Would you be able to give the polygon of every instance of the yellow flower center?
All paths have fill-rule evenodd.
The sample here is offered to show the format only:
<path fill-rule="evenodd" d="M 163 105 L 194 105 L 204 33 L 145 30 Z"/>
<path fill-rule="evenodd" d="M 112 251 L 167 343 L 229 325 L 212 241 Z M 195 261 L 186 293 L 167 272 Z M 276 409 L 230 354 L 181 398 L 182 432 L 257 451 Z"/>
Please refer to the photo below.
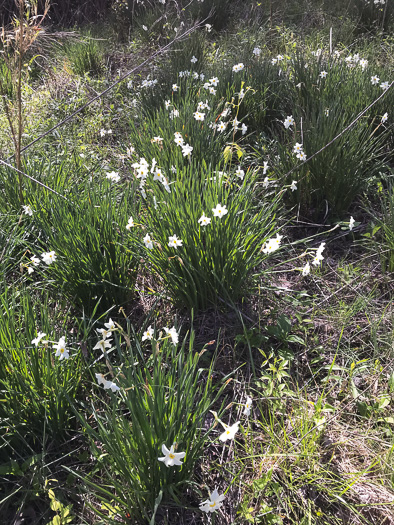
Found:
<path fill-rule="evenodd" d="M 209 506 L 213 508 L 214 507 L 216 506 L 216 502 L 213 502 L 213 503 L 209 505 Z"/>
<path fill-rule="evenodd" d="M 174 454 L 170 453 L 169 455 L 170 459 L 174 459 L 175 458 Z"/>
<path fill-rule="evenodd" d="M 64 353 L 65 349 L 64 351 L 64 348 L 61 348 L 60 351 L 62 353 Z"/>

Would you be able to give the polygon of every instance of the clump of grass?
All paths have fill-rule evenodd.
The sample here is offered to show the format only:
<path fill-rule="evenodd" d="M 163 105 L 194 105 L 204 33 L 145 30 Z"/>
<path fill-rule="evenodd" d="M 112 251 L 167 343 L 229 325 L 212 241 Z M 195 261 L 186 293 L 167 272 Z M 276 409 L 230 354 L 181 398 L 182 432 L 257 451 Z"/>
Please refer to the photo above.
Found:
<path fill-rule="evenodd" d="M 93 77 L 98 77 L 103 73 L 105 64 L 103 47 L 102 43 L 88 36 L 83 42 L 69 42 L 64 47 L 64 52 L 71 66 L 72 71 L 76 75 L 83 77 L 87 74 Z"/>
<path fill-rule="evenodd" d="M 104 311 L 115 305 L 122 305 L 134 296 L 135 284 L 138 268 L 138 249 L 133 236 L 126 228 L 128 218 L 136 213 L 132 185 L 126 186 L 122 195 L 117 191 L 116 183 L 104 182 L 87 182 L 68 194 L 67 200 L 52 194 L 37 194 L 30 199 L 31 205 L 34 211 L 33 220 L 41 233 L 38 242 L 40 246 L 38 254 L 36 245 L 31 247 L 31 251 L 40 256 L 40 251 L 56 251 L 57 262 L 43 271 L 45 276 L 53 280 L 74 303 L 88 312 L 93 310 L 100 298 L 100 311 Z"/>
<path fill-rule="evenodd" d="M 95 399 L 92 405 L 92 418 L 80 413 L 80 421 L 90 443 L 92 452 L 102 473 L 99 477 L 92 478 L 90 474 L 82 478 L 101 504 L 101 508 L 94 508 L 95 512 L 108 523 L 116 523 L 127 511 L 133 519 L 154 522 L 159 506 L 172 500 L 172 504 L 179 505 L 184 499 L 184 492 L 193 481 L 196 463 L 204 452 L 207 432 L 204 428 L 207 413 L 226 385 L 213 387 L 213 362 L 206 371 L 200 366 L 200 355 L 193 350 L 194 333 L 178 347 L 164 332 L 157 333 L 150 327 L 147 331 L 152 351 L 145 351 L 136 338 L 131 345 L 129 336 L 124 337 L 120 334 L 117 344 L 122 363 L 119 368 L 110 366 L 109 375 L 116 376 L 121 389 L 107 401 Z M 163 456 L 162 447 L 163 443 L 169 448 L 175 443 L 176 451 L 186 453 L 181 466 L 166 466 L 157 459 Z"/>
<path fill-rule="evenodd" d="M 157 274 L 163 281 L 166 289 L 176 304 L 183 305 L 195 310 L 222 305 L 229 301 L 235 301 L 247 294 L 250 271 L 258 266 L 266 256 L 262 251 L 263 245 L 273 233 L 276 215 L 280 201 L 280 194 L 276 195 L 268 194 L 256 199 L 257 177 L 254 173 L 247 173 L 243 182 L 239 183 L 233 174 L 221 174 L 202 165 L 198 167 L 199 172 L 197 176 L 194 164 L 178 173 L 178 179 L 171 187 L 171 193 L 164 195 L 160 187 L 155 186 L 147 193 L 148 203 L 148 211 L 145 221 L 146 231 L 151 235 L 154 245 L 153 250 L 147 250 L 146 256 Z M 170 246 L 170 238 L 173 234 L 183 241 L 183 245 L 176 249 Z M 220 204 L 228 212 L 220 218 L 214 216 L 213 210 Z M 204 215 L 212 221 L 205 226 L 197 221 Z M 155 208 L 154 197 L 157 203 Z"/>
<path fill-rule="evenodd" d="M 32 447 L 36 446 L 36 437 L 45 435 L 57 440 L 62 440 L 75 425 L 70 400 L 75 399 L 79 389 L 83 366 L 78 348 L 74 348 L 73 355 L 70 359 L 61 361 L 55 356 L 54 343 L 67 333 L 68 314 L 64 314 L 59 306 L 57 311 L 46 294 L 39 298 L 31 298 L 29 290 L 23 289 L 19 292 L 15 290 L 5 290 L 0 297 L 0 389 L 2 393 L 2 402 L 0 406 L 0 419 L 6 421 L 12 430 L 6 439 L 9 445 L 23 447 L 24 442 Z M 42 340 L 39 344 L 31 343 L 40 331 L 46 334 L 45 339 L 51 341 L 46 343 Z M 66 344 L 71 344 L 68 336 Z M 75 332 L 74 337 L 79 337 Z"/>
<path fill-rule="evenodd" d="M 333 143 L 309 161 L 308 156 L 320 150 L 349 125 L 349 117 L 343 113 L 342 105 L 338 102 L 328 109 L 322 102 L 308 114 L 294 111 L 295 122 L 294 131 L 287 130 L 287 146 L 279 146 L 280 165 L 277 170 L 284 175 L 299 164 L 296 172 L 289 175 L 287 180 L 288 184 L 293 180 L 297 180 L 297 190 L 292 195 L 292 200 L 301 206 L 302 213 L 317 218 L 329 215 L 340 220 L 358 195 L 366 189 L 369 181 L 380 172 L 387 156 L 385 145 L 385 133 L 381 134 L 376 133 L 380 125 L 378 118 L 369 122 L 367 118 L 361 119 L 348 131 L 342 135 Z M 299 162 L 293 149 L 296 143 L 302 144 L 307 159 L 305 164 Z"/>

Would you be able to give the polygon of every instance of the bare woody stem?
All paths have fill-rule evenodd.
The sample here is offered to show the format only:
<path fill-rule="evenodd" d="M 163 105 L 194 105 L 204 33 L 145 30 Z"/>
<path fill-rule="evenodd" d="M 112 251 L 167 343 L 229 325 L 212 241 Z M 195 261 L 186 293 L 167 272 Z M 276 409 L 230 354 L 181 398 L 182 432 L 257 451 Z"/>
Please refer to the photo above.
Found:
<path fill-rule="evenodd" d="M 18 36 L 19 44 L 17 44 L 18 60 L 17 96 L 17 107 L 18 115 L 17 119 L 18 125 L 16 152 L 16 159 L 17 169 L 21 171 L 21 147 L 23 128 L 22 92 L 22 74 L 24 51 L 24 0 L 19 0 L 19 34 Z M 21 206 L 23 203 L 23 180 L 21 175 L 18 171 L 19 185 L 19 193 Z"/>

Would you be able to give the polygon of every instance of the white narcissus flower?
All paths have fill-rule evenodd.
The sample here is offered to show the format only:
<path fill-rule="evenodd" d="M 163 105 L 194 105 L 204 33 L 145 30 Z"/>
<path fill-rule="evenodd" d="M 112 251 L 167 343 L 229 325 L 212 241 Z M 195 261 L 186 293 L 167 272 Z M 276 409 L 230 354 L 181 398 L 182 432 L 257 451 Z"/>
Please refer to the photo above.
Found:
<path fill-rule="evenodd" d="M 314 266 L 318 266 L 320 263 L 324 258 L 321 254 L 316 254 L 312 262 L 312 263 Z"/>
<path fill-rule="evenodd" d="M 114 171 L 109 173 L 105 177 L 113 182 L 119 182 L 120 178 L 119 173 Z"/>
<path fill-rule="evenodd" d="M 320 78 L 326 78 L 328 73 L 325 71 L 321 71 L 319 75 Z"/>
<path fill-rule="evenodd" d="M 308 261 L 303 268 L 302 273 L 303 276 L 307 276 L 310 272 L 310 265 Z"/>
<path fill-rule="evenodd" d="M 235 173 L 242 181 L 244 178 L 245 174 L 244 170 L 242 170 L 239 166 L 235 172 Z"/>
<path fill-rule="evenodd" d="M 105 390 L 106 389 L 111 389 L 113 393 L 121 389 L 120 388 L 120 387 L 113 382 L 105 379 L 104 375 L 99 373 L 96 373 L 95 375 L 99 385 L 102 384 Z"/>
<path fill-rule="evenodd" d="M 143 333 L 142 340 L 143 341 L 147 340 L 151 340 L 152 339 L 154 335 L 154 330 L 153 332 L 152 326 L 149 326 L 147 330 Z"/>
<path fill-rule="evenodd" d="M 93 350 L 98 349 L 100 349 L 104 354 L 106 350 L 106 348 L 111 348 L 111 343 L 112 339 L 106 339 L 99 340 L 93 348 Z"/>
<path fill-rule="evenodd" d="M 282 237 L 283 239 L 283 235 L 277 234 L 275 235 L 277 236 L 273 239 L 270 240 L 273 242 L 279 247 L 279 246 L 281 242 Z"/>
<path fill-rule="evenodd" d="M 117 330 L 116 323 L 115 325 L 114 321 L 110 318 L 108 322 L 106 323 L 104 323 L 104 325 L 108 330 L 112 331 Z"/>
<path fill-rule="evenodd" d="M 42 332 L 38 332 L 37 337 L 32 340 L 31 343 L 32 344 L 33 344 L 37 347 L 38 345 L 41 341 L 46 335 L 46 333 Z"/>
<path fill-rule="evenodd" d="M 241 129 L 242 133 L 242 135 L 245 135 L 247 131 L 247 128 L 246 124 L 242 123 Z"/>
<path fill-rule="evenodd" d="M 389 82 L 387 81 L 383 82 L 380 85 L 381 89 L 386 90 L 387 90 L 389 86 Z"/>
<path fill-rule="evenodd" d="M 270 183 L 269 178 L 268 180 L 268 176 L 266 176 L 263 181 L 263 183 L 262 183 L 264 188 L 267 189 Z"/>
<path fill-rule="evenodd" d="M 290 188 L 293 191 L 297 190 L 297 181 L 293 180 L 291 185 Z"/>
<path fill-rule="evenodd" d="M 22 207 L 24 211 L 25 214 L 31 216 L 33 215 L 33 211 L 31 207 L 29 206 L 31 205 L 23 205 Z"/>
<path fill-rule="evenodd" d="M 214 512 L 219 509 L 222 505 L 222 501 L 225 499 L 225 495 L 219 495 L 219 494 L 216 488 L 210 495 L 210 498 L 202 503 L 201 503 L 199 507 L 201 511 L 208 513 L 210 512 Z"/>
<path fill-rule="evenodd" d="M 233 126 L 237 131 L 239 129 L 238 126 L 240 124 L 240 120 L 239 122 L 238 119 L 237 120 L 236 116 L 232 122 Z"/>
<path fill-rule="evenodd" d="M 178 453 L 174 451 L 174 443 L 169 450 L 164 443 L 162 447 L 162 452 L 164 455 L 163 457 L 159 457 L 158 460 L 162 462 L 168 467 L 176 465 L 181 465 L 183 464 L 180 460 L 184 458 L 186 454 L 185 452 L 178 452 Z"/>
<path fill-rule="evenodd" d="M 155 174 L 154 175 L 153 180 L 158 180 L 162 183 L 165 177 L 163 172 L 161 168 L 156 168 L 154 171 Z M 152 170 L 151 172 L 153 173 Z"/>
<path fill-rule="evenodd" d="M 134 227 L 134 222 L 133 217 L 130 217 L 128 220 L 128 222 L 126 226 L 126 229 L 129 230 L 133 227 Z"/>
<path fill-rule="evenodd" d="M 245 415 L 248 417 L 250 415 L 251 411 L 252 401 L 252 397 L 251 399 L 248 395 L 245 405 L 245 407 L 243 413 Z"/>
<path fill-rule="evenodd" d="M 268 161 L 264 161 L 263 170 L 263 175 L 267 175 L 266 174 L 268 170 Z"/>
<path fill-rule="evenodd" d="M 177 84 L 173 84 L 172 87 L 172 91 L 176 92 L 179 88 Z"/>
<path fill-rule="evenodd" d="M 48 265 L 49 265 L 56 261 L 57 256 L 56 255 L 54 251 L 50 251 L 52 252 L 44 252 L 41 257 L 42 257 L 43 261 L 44 262 Z"/>
<path fill-rule="evenodd" d="M 193 64 L 197 62 L 199 60 L 193 55 L 190 61 L 192 62 L 190 63 L 194 63 Z"/>
<path fill-rule="evenodd" d="M 325 247 L 325 242 L 322 242 L 316 252 L 315 256 L 312 262 L 312 264 L 317 267 L 324 258 L 322 255 L 322 253 Z"/>
<path fill-rule="evenodd" d="M 351 231 L 353 229 L 355 222 L 354 218 L 351 215 L 349 223 L 349 230 Z"/>
<path fill-rule="evenodd" d="M 97 329 L 97 332 L 102 339 L 106 339 L 111 336 L 112 331 L 105 328 L 100 328 L 102 329 Z"/>
<path fill-rule="evenodd" d="M 288 116 L 283 123 L 286 129 L 287 129 L 295 123 L 295 122 L 292 116 Z"/>
<path fill-rule="evenodd" d="M 172 342 L 174 345 L 178 344 L 179 340 L 179 337 L 175 327 L 174 325 L 172 328 L 165 327 L 164 329 L 167 334 L 170 335 Z"/>
<path fill-rule="evenodd" d="M 30 260 L 34 266 L 38 266 L 40 262 L 39 258 L 33 255 L 30 259 Z"/>
<path fill-rule="evenodd" d="M 199 222 L 201 226 L 206 226 L 210 224 L 211 220 L 211 218 L 206 217 L 204 213 L 203 214 L 198 220 L 198 224 Z"/>
<path fill-rule="evenodd" d="M 193 114 L 195 119 L 198 120 L 203 121 L 205 117 L 205 114 L 197 111 Z"/>
<path fill-rule="evenodd" d="M 64 336 L 60 338 L 58 342 L 53 348 L 56 349 L 55 357 L 59 357 L 59 360 L 66 359 L 70 358 L 69 357 L 69 352 L 67 348 L 66 347 L 65 338 Z"/>
<path fill-rule="evenodd" d="M 183 241 L 179 239 L 178 239 L 176 235 L 172 235 L 174 236 L 169 236 L 169 239 L 168 246 L 173 247 L 177 249 L 177 247 L 182 246 Z"/>
<path fill-rule="evenodd" d="M 382 117 L 381 122 L 384 123 L 388 120 L 388 113 L 386 112 Z"/>
<path fill-rule="evenodd" d="M 363 70 L 367 67 L 368 63 L 369 62 L 365 59 L 361 59 L 359 62 L 360 67 L 361 66 Z"/>
<path fill-rule="evenodd" d="M 178 136 L 175 137 L 174 141 L 176 144 L 177 145 L 182 147 L 183 145 L 184 147 L 184 141 L 183 137 L 178 135 Z"/>
<path fill-rule="evenodd" d="M 293 149 L 294 154 L 295 153 L 298 153 L 302 151 L 303 149 L 303 145 L 299 143 L 296 143 Z"/>
<path fill-rule="evenodd" d="M 34 268 L 30 266 L 27 266 L 27 270 L 29 275 L 33 273 L 34 273 Z"/>
<path fill-rule="evenodd" d="M 183 156 L 187 156 L 190 155 L 193 150 L 193 147 L 188 144 L 183 144 L 182 147 L 182 152 Z"/>
<path fill-rule="evenodd" d="M 234 439 L 236 433 L 239 429 L 239 426 L 240 422 L 236 422 L 231 426 L 229 426 L 220 421 L 220 422 L 225 429 L 225 431 L 219 436 L 219 440 L 223 442 Z"/>
<path fill-rule="evenodd" d="M 143 241 L 144 243 L 146 248 L 151 249 L 153 249 L 153 243 L 149 234 L 146 234 L 144 238 L 143 237 Z"/>
<path fill-rule="evenodd" d="M 379 83 L 380 79 L 376 75 L 372 75 L 374 76 L 371 76 L 371 81 L 372 85 L 380 84 Z"/>
<path fill-rule="evenodd" d="M 295 156 L 302 161 L 306 161 L 307 160 L 307 156 L 306 156 L 305 152 L 301 151 Z"/>
<path fill-rule="evenodd" d="M 220 132 L 222 132 L 226 130 L 227 124 L 225 122 L 219 121 L 217 124 L 216 129 Z"/>
<path fill-rule="evenodd" d="M 226 205 L 223 205 L 223 207 L 220 203 L 215 206 L 217 207 L 212 209 L 214 216 L 217 217 L 221 218 L 228 213 L 228 210 L 226 209 Z"/>
<path fill-rule="evenodd" d="M 253 54 L 256 56 L 260 56 L 261 53 L 261 49 L 259 47 L 255 47 L 253 50 Z"/>

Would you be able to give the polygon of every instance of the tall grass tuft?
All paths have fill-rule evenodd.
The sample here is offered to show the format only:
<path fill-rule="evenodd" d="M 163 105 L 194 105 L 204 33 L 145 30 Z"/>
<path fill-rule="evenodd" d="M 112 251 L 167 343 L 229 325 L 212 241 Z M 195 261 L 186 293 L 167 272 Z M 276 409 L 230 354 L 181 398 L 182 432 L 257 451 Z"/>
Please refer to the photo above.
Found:
<path fill-rule="evenodd" d="M 346 213 L 356 196 L 366 189 L 368 181 L 378 175 L 388 155 L 385 145 L 386 132 L 380 133 L 380 119 L 369 120 L 368 116 L 360 119 L 353 127 L 315 157 L 304 164 L 297 159 L 293 149 L 296 143 L 302 143 L 306 158 L 325 146 L 353 120 L 344 114 L 342 106 L 339 102 L 331 105 L 328 112 L 323 101 L 307 114 L 301 111 L 294 112 L 295 123 L 294 130 L 285 130 L 284 145 L 279 146 L 279 162 L 278 171 L 283 175 L 297 165 L 301 165 L 295 173 L 290 174 L 286 182 L 290 184 L 292 180 L 297 180 L 297 190 L 292 195 L 291 201 L 300 205 L 303 213 L 316 218 L 321 217 L 329 213 L 331 217 L 340 218 Z"/>
<path fill-rule="evenodd" d="M 38 230 L 41 234 L 37 240 L 41 251 L 56 251 L 57 261 L 43 270 L 45 277 L 53 280 L 74 303 L 87 312 L 92 310 L 100 298 L 100 310 L 104 311 L 113 306 L 123 304 L 133 296 L 138 267 L 137 247 L 132 233 L 128 232 L 126 228 L 128 219 L 135 212 L 136 206 L 133 185 L 126 186 L 123 192 L 118 191 L 116 184 L 105 180 L 101 182 L 85 182 L 69 194 L 67 201 L 53 194 L 35 195 L 35 200 L 31 199 L 31 206 L 35 210 L 33 218 Z"/>
<path fill-rule="evenodd" d="M 16 289 L 4 291 L 0 297 L 0 388 L 2 401 L 0 405 L 0 420 L 7 423 L 10 430 L 4 438 L 9 445 L 22 447 L 24 441 L 34 448 L 36 437 L 44 435 L 56 440 L 62 440 L 72 428 L 76 428 L 70 401 L 75 398 L 78 392 L 82 373 L 82 361 L 77 346 L 70 353 L 70 359 L 61 361 L 56 357 L 52 342 L 67 334 L 68 315 L 57 305 L 51 303 L 46 294 L 36 299 L 31 297 L 29 289 L 22 289 L 19 293 Z M 31 343 L 40 331 L 47 334 L 38 345 Z M 72 343 L 67 336 L 67 345 Z M 44 344 L 44 339 L 50 342 Z M 79 337 L 75 332 L 74 337 Z M 25 436 L 21 441 L 20 436 Z"/>
<path fill-rule="evenodd" d="M 200 355 L 193 351 L 194 335 L 193 331 L 179 348 L 163 333 L 156 334 L 149 343 L 153 349 L 147 353 L 137 341 L 131 345 L 127 336 L 127 350 L 123 349 L 124 341 L 121 335 L 118 341 L 118 350 L 123 356 L 123 364 L 118 370 L 111 366 L 110 371 L 117 376 L 116 381 L 121 388 L 116 394 L 104 394 L 104 399 L 93 398 L 91 416 L 88 411 L 79 415 L 83 427 L 95 458 L 95 471 L 100 468 L 101 474 L 93 478 L 90 474 L 83 478 L 102 506 L 93 510 L 108 523 L 116 523 L 127 513 L 137 521 L 155 523 L 155 515 L 160 504 L 173 499 L 172 505 L 182 503 L 183 494 L 192 482 L 197 461 L 204 451 L 208 428 L 205 421 L 207 413 L 222 392 L 225 384 L 212 386 L 213 362 L 207 371 L 200 367 Z M 169 448 L 176 443 L 176 452 L 186 452 L 182 466 L 167 467 L 157 459 L 163 456 L 162 449 L 163 443 Z"/>
<path fill-rule="evenodd" d="M 242 182 L 230 171 L 226 173 L 210 168 L 204 163 L 198 166 L 192 164 L 178 172 L 176 181 L 170 187 L 172 193 L 168 193 L 157 183 L 153 183 L 147 191 L 148 210 L 145 219 L 145 227 L 153 241 L 153 249 L 146 249 L 146 257 L 154 271 L 163 282 L 168 293 L 175 303 L 196 310 L 222 305 L 228 301 L 236 301 L 247 293 L 251 270 L 258 267 L 266 256 L 262 251 L 263 245 L 273 234 L 281 193 L 275 195 L 258 193 L 258 175 L 249 171 Z M 170 246 L 169 238 L 175 235 L 182 240 L 183 245 L 177 248 Z M 214 216 L 213 210 L 219 205 L 226 207 L 227 213 L 221 217 Z M 212 221 L 206 226 L 198 222 L 203 214 Z"/>
<path fill-rule="evenodd" d="M 102 43 L 89 36 L 82 42 L 72 43 L 67 43 L 64 48 L 64 52 L 70 63 L 74 74 L 82 77 L 87 74 L 93 77 L 99 77 L 103 72 L 105 63 Z"/>

